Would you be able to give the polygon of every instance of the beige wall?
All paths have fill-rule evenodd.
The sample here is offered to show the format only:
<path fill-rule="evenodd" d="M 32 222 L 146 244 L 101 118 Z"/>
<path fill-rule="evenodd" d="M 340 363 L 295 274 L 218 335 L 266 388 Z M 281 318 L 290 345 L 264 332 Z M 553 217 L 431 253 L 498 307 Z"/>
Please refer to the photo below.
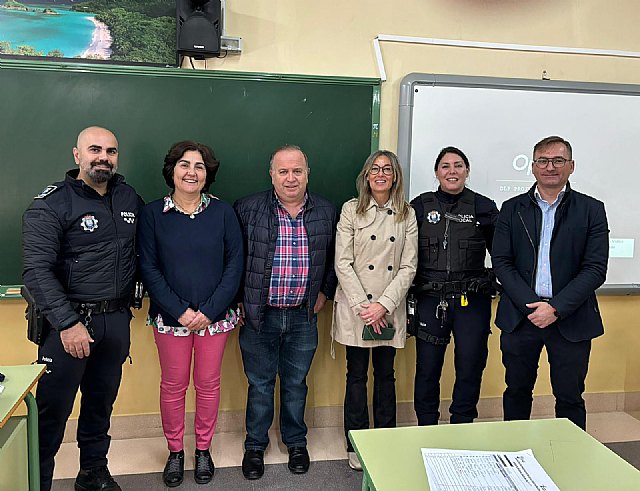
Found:
<path fill-rule="evenodd" d="M 587 393 L 640 391 L 640 337 L 634 329 L 636 322 L 634 314 L 638 307 L 638 301 L 629 297 L 601 297 L 600 301 L 607 333 L 593 342 L 591 367 L 587 380 Z M 131 365 L 128 361 L 124 367 L 123 381 L 115 410 L 118 415 L 158 413 L 159 369 L 156 351 L 151 330 L 144 325 L 142 312 L 136 311 L 132 327 Z M 310 376 L 309 405 L 316 407 L 341 405 L 344 395 L 344 348 L 336 344 L 336 360 L 330 357 L 330 316 L 327 309 L 321 313 L 319 325 L 319 345 Z M 36 347 L 25 339 L 24 304 L 18 300 L 0 302 L 0 315 L 4 321 L 0 365 L 26 364 L 36 360 Z M 246 386 L 236 332 L 230 336 L 224 357 L 221 402 L 221 410 L 243 410 L 246 400 Z M 504 372 L 500 361 L 499 331 L 494 328 L 490 341 L 490 354 L 482 389 L 482 397 L 499 397 L 502 393 Z M 415 341 L 409 340 L 406 349 L 399 351 L 396 361 L 398 401 L 412 400 L 415 351 Z M 448 353 L 442 381 L 442 398 L 450 398 L 454 375 L 451 353 Z M 547 359 L 543 356 L 536 394 L 550 394 Z M 193 410 L 193 399 L 190 395 L 188 409 Z"/>
<path fill-rule="evenodd" d="M 244 38 L 243 55 L 207 61 L 207 68 L 221 70 L 374 77 L 379 76 L 371 40 L 378 34 L 430 37 L 490 42 L 640 51 L 640 31 L 636 25 L 640 10 L 636 0 L 607 1 L 603 0 L 363 0 L 314 2 L 307 0 L 228 0 L 227 34 Z M 635 59 L 506 51 L 383 43 L 382 48 L 388 79 L 382 86 L 380 146 L 396 150 L 398 86 L 404 75 L 414 72 L 530 78 L 539 80 L 544 69 L 552 79 L 640 84 L 639 61 Z M 593 343 L 591 367 L 587 381 L 587 392 L 640 391 L 640 338 L 636 332 L 639 301 L 629 297 L 605 297 L 600 300 L 606 328 L 606 335 Z M 143 322 L 144 315 L 137 313 L 132 328 L 132 365 L 127 363 L 115 414 L 157 413 L 159 372 L 153 337 Z M 324 311 L 320 320 L 320 345 L 312 368 L 309 397 L 310 406 L 341 405 L 344 393 L 344 350 L 337 345 L 335 361 L 329 355 L 329 313 Z M 3 322 L 0 352 L 0 365 L 28 363 L 36 359 L 35 348 L 24 339 L 23 303 L 17 300 L 0 302 L 0 318 Z M 237 340 L 237 333 L 233 333 L 226 350 L 223 369 L 222 409 L 238 410 L 243 408 L 246 400 L 246 386 Z M 482 397 L 499 397 L 504 387 L 498 333 L 495 328 L 490 340 L 490 355 L 482 390 Z M 411 340 L 396 361 L 399 400 L 411 400 L 414 368 L 414 344 Z M 549 394 L 548 365 L 542 361 L 536 394 Z M 450 397 L 453 372 L 449 355 L 443 379 L 443 397 Z M 531 135 L 532 142 L 545 135 Z M 196 68 L 204 68 L 204 63 L 196 62 Z M 522 108 L 531 112 L 539 108 Z"/>

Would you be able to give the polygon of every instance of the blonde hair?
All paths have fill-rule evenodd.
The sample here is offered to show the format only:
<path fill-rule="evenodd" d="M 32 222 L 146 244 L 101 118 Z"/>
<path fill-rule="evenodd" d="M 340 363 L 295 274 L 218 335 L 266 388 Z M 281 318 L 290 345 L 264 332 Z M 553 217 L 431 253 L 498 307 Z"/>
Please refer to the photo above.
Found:
<path fill-rule="evenodd" d="M 389 161 L 393 169 L 393 182 L 390 191 L 390 199 L 393 207 L 396 211 L 396 221 L 401 222 L 407 218 L 409 210 L 409 205 L 404 196 L 404 189 L 402 171 L 397 157 L 393 152 L 386 150 L 379 150 L 374 152 L 367 158 L 361 171 L 356 178 L 356 186 L 358 193 L 358 201 L 356 209 L 356 214 L 364 214 L 368 208 L 372 195 L 368 177 L 370 171 L 376 159 L 382 156 L 386 157 Z"/>

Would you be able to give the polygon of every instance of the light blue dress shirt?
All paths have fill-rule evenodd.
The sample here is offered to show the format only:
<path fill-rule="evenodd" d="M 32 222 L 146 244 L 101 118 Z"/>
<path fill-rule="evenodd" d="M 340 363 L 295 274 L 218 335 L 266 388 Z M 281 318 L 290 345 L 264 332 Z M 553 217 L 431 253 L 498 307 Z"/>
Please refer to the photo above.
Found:
<path fill-rule="evenodd" d="M 538 296 L 542 298 L 553 298 L 553 290 L 550 266 L 550 244 L 555 222 L 555 213 L 566 191 L 566 185 L 559 194 L 554 202 L 550 204 L 543 199 L 536 186 L 534 194 L 537 202 L 542 211 L 542 224 L 538 254 L 536 274 L 535 291 Z"/>

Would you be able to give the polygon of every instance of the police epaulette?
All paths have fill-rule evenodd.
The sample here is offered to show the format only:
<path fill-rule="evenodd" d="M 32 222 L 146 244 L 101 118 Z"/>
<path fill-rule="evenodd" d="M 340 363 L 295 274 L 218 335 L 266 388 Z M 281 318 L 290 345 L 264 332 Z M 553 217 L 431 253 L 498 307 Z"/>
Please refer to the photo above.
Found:
<path fill-rule="evenodd" d="M 60 187 L 56 185 L 48 185 L 48 186 L 44 188 L 42 192 L 35 196 L 34 199 L 39 199 L 44 198 L 52 193 L 58 189 L 60 189 Z"/>

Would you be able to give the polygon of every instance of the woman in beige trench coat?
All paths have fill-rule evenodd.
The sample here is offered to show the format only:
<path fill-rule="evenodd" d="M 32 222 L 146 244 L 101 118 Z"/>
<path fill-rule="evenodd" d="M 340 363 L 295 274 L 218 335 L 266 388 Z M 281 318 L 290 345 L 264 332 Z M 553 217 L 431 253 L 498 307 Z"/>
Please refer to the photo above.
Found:
<path fill-rule="evenodd" d="M 337 228 L 335 266 L 339 284 L 335 295 L 332 334 L 334 340 L 346 346 L 347 376 L 344 409 L 345 437 L 349 430 L 369 428 L 367 400 L 367 377 L 370 353 L 372 358 L 374 383 L 373 404 L 374 427 L 396 427 L 396 406 L 394 362 L 396 348 L 404 348 L 406 337 L 406 295 L 416 272 L 418 231 L 414 211 L 405 200 L 402 173 L 396 155 L 388 151 L 378 151 L 369 156 L 356 180 L 358 197 L 344 203 Z M 385 327 L 395 327 L 395 332 L 390 340 L 363 340 L 364 325 L 368 325 L 379 335 Z M 347 447 L 350 467 L 360 470 L 361 466 L 347 437 Z"/>

